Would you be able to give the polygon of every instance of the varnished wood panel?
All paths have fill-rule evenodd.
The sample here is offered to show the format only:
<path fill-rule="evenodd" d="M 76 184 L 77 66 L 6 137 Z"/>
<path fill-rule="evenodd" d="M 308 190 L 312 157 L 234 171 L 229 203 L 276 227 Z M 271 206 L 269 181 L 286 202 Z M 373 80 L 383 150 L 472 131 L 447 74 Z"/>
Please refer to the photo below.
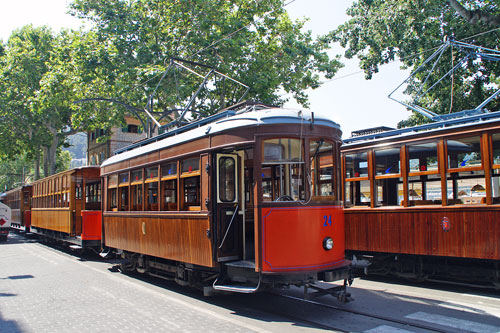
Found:
<path fill-rule="evenodd" d="M 157 151 L 144 155 L 136 157 L 130 160 L 130 167 L 141 166 L 150 163 L 158 161 L 159 155 L 159 153 L 160 152 Z"/>
<path fill-rule="evenodd" d="M 184 144 L 165 149 L 161 150 L 159 154 L 161 160 L 174 158 L 183 155 L 191 154 L 197 152 L 206 151 L 209 147 L 209 138 L 204 138 L 196 140 Z"/>
<path fill-rule="evenodd" d="M 72 231 L 71 218 L 71 212 L 68 208 L 52 209 L 43 209 L 34 208 L 32 211 L 32 216 L 31 218 L 32 226 L 49 230 L 57 231 L 66 233 L 70 235 Z"/>
<path fill-rule="evenodd" d="M 346 250 L 358 251 L 411 254 L 489 259 L 500 260 L 500 207 L 482 206 L 484 207 L 464 207 L 404 209 L 345 209 Z M 443 216 L 450 220 L 450 228 L 447 232 L 442 225 Z"/>
<path fill-rule="evenodd" d="M 207 232 L 210 228 L 208 215 L 187 217 L 175 216 L 170 217 L 165 215 L 149 216 L 128 214 L 126 215 L 104 214 L 103 223 L 106 246 L 133 252 L 204 266 L 215 267 L 212 258 L 212 246 L 211 241 L 207 236 Z"/>

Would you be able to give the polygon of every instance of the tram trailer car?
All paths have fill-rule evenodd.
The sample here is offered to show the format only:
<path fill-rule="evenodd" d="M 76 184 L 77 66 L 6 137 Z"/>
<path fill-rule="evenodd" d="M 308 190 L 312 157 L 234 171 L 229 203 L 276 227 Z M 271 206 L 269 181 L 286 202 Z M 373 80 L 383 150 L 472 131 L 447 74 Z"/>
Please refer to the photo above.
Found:
<path fill-rule="evenodd" d="M 99 166 L 88 166 L 69 170 L 44 178 L 33 183 L 32 210 L 32 218 L 31 231 L 41 237 L 70 244 L 74 248 L 101 250 L 101 183 Z"/>
<path fill-rule="evenodd" d="M 348 257 L 363 265 L 368 274 L 388 274 L 418 280 L 444 280 L 467 284 L 476 283 L 500 288 L 500 111 L 411 128 L 346 139 L 342 149 L 343 200 L 345 205 L 346 249 Z"/>
<path fill-rule="evenodd" d="M 32 185 L 24 185 L 8 191 L 7 191 L 3 200 L 6 205 L 10 207 L 12 214 L 11 227 L 12 229 L 28 233 L 30 232 L 31 220 L 31 209 Z"/>
<path fill-rule="evenodd" d="M 103 181 L 103 239 L 105 246 L 113 249 L 126 259 L 123 269 L 170 277 L 180 284 L 202 287 L 207 294 L 215 290 L 249 293 L 271 286 L 295 285 L 306 286 L 319 280 L 328 281 L 344 280 L 344 286 L 332 290 L 332 294 L 345 299 L 348 295 L 345 291 L 346 280 L 350 280 L 350 262 L 344 259 L 344 217 L 340 200 L 340 177 L 338 163 L 340 153 L 341 131 L 336 123 L 308 112 L 271 108 L 242 111 L 227 110 L 198 122 L 131 146 L 105 161 L 100 167 Z"/>
<path fill-rule="evenodd" d="M 5 204 L 1 202 L 0 203 L 0 241 L 7 241 L 9 232 L 11 227 L 11 211 L 10 207 Z"/>

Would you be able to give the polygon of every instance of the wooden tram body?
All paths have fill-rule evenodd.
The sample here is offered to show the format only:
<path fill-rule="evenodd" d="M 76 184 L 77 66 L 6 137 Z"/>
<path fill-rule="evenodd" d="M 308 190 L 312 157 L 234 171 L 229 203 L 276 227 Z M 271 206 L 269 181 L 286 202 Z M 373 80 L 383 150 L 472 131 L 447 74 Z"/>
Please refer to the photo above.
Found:
<path fill-rule="evenodd" d="M 453 279 L 460 282 L 473 282 L 492 283 L 500 287 L 500 112 L 402 130 L 349 139 L 342 149 L 343 200 L 345 205 L 346 235 L 346 249 L 348 257 L 369 260 L 368 273 L 391 274 L 409 278 L 426 279 Z"/>
<path fill-rule="evenodd" d="M 82 167 L 62 172 L 33 182 L 32 211 L 32 221 L 31 226 L 32 232 L 40 235 L 69 243 L 76 246 L 100 249 L 101 245 L 101 195 L 100 172 L 99 167 Z"/>
<path fill-rule="evenodd" d="M 13 189 L 6 192 L 4 199 L 4 203 L 11 208 L 11 228 L 22 231 L 26 232 L 30 232 L 31 220 L 31 209 L 32 185 L 24 185 Z"/>
<path fill-rule="evenodd" d="M 344 259 L 344 240 L 343 211 L 338 199 L 340 194 L 338 161 L 341 132 L 337 124 L 324 118 L 314 119 L 314 115 L 283 109 L 270 108 L 238 113 L 232 110 L 220 113 L 202 121 L 132 146 L 105 161 L 100 168 L 103 181 L 103 239 L 105 246 L 116 249 L 128 261 L 124 268 L 157 275 L 171 275 L 178 283 L 206 286 L 206 280 L 213 284 L 210 288 L 238 292 L 256 292 L 264 284 L 305 284 L 320 280 L 330 281 L 349 279 L 349 262 Z M 334 247 L 326 250 L 325 242 Z"/>

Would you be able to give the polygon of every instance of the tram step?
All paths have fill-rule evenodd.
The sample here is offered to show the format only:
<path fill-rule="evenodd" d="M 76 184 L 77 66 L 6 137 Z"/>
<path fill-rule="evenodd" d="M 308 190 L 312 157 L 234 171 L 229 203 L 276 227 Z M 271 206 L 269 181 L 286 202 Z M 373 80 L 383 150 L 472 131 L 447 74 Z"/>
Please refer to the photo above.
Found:
<path fill-rule="evenodd" d="M 70 245 L 69 248 L 71 248 L 73 250 L 81 250 L 82 248 L 81 246 L 73 244 L 74 245 Z"/>
<path fill-rule="evenodd" d="M 233 284 L 229 285 L 217 285 L 218 279 L 216 279 L 213 284 L 213 289 L 220 291 L 234 292 L 239 293 L 246 293 L 244 294 L 255 293 L 259 289 L 260 285 L 260 279 L 259 281 L 257 285 L 258 286 L 238 285 Z"/>
<path fill-rule="evenodd" d="M 255 269 L 255 263 L 254 261 L 244 260 L 239 260 L 241 261 L 237 261 L 225 263 L 226 266 L 233 267 L 242 268 Z"/>

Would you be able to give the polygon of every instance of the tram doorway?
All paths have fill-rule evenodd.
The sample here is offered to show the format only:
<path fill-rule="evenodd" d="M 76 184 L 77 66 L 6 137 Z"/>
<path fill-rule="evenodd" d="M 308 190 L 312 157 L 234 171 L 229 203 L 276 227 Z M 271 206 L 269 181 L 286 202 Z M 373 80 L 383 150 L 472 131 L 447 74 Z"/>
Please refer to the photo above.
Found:
<path fill-rule="evenodd" d="M 217 259 L 219 262 L 241 260 L 243 256 L 242 245 L 242 226 L 244 219 L 244 203 L 242 200 L 241 186 L 242 182 L 241 161 L 241 156 L 237 153 L 229 154 L 217 154 L 216 159 L 217 174 L 215 190 L 217 206 Z"/>

